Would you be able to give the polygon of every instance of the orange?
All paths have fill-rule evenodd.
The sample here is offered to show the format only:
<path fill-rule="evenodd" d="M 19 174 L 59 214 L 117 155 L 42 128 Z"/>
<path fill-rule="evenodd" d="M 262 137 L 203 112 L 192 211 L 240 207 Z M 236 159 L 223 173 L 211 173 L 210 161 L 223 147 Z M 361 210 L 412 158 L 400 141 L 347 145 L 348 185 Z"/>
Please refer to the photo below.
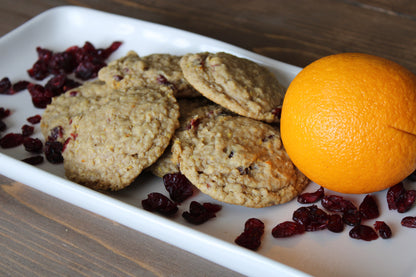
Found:
<path fill-rule="evenodd" d="M 284 99 L 281 117 L 281 134 L 284 147 L 295 165 L 314 182 L 328 189 L 343 193 L 369 193 L 379 191 L 392 186 L 401 181 L 416 169 L 416 75 L 398 64 L 383 58 L 371 55 L 358 53 L 344 53 L 324 57 L 310 64 L 299 73 L 290 84 Z"/>

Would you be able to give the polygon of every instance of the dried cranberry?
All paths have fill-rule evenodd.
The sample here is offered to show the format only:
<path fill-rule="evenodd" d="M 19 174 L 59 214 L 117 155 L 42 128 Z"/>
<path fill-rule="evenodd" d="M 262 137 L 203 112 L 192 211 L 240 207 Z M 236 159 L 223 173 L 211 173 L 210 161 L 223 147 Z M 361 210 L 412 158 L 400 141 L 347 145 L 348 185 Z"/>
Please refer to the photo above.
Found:
<path fill-rule="evenodd" d="M 31 136 L 34 132 L 34 127 L 26 124 L 21 127 L 22 133 L 22 135 L 26 137 Z"/>
<path fill-rule="evenodd" d="M 328 216 L 323 210 L 319 209 L 316 205 L 311 205 L 313 206 L 306 207 L 302 207 L 296 210 L 293 214 L 292 219 L 296 222 L 304 226 L 306 232 L 307 231 L 315 231 L 325 229 L 327 225 L 328 221 Z"/>
<path fill-rule="evenodd" d="M 2 107 L 0 107 L 0 119 L 3 119 L 9 116 L 11 112 L 10 111 L 9 109 L 6 109 Z"/>
<path fill-rule="evenodd" d="M 190 204 L 189 213 L 188 211 L 184 211 L 182 215 L 184 219 L 190 223 L 197 225 L 201 224 L 212 218 L 216 216 L 215 213 L 208 209 L 202 204 L 196 201 L 192 201 Z"/>
<path fill-rule="evenodd" d="M 370 195 L 366 195 L 359 207 L 359 211 L 362 219 L 373 219 L 379 217 L 379 211 L 378 206 L 374 198 Z"/>
<path fill-rule="evenodd" d="M 168 85 L 172 84 L 167 80 L 165 76 L 161 75 L 158 75 L 156 79 L 159 84 Z"/>
<path fill-rule="evenodd" d="M 200 123 L 200 118 L 195 118 L 191 119 L 191 120 L 187 127 L 188 130 L 197 128 Z"/>
<path fill-rule="evenodd" d="M 285 221 L 275 226 L 272 230 L 272 236 L 276 238 L 281 238 L 290 237 L 295 235 L 304 233 L 305 231 L 304 226 L 296 222 L 292 221 Z"/>
<path fill-rule="evenodd" d="M 101 61 L 84 61 L 78 65 L 75 71 L 75 76 L 80 79 L 83 80 L 88 80 L 97 77 L 98 73 L 99 70 L 105 66 L 106 66 L 106 63 Z"/>
<path fill-rule="evenodd" d="M 144 209 L 150 211 L 159 213 L 168 216 L 170 216 L 174 214 L 178 211 L 178 209 L 177 205 L 164 195 L 160 193 L 156 192 L 154 192 L 147 195 L 147 199 L 142 200 L 142 205 Z"/>
<path fill-rule="evenodd" d="M 404 213 L 408 211 L 413 205 L 416 199 L 416 190 L 407 190 L 399 199 L 396 204 L 397 206 L 397 211 L 400 213 Z"/>
<path fill-rule="evenodd" d="M 27 158 L 23 159 L 22 161 L 31 165 L 37 165 L 43 163 L 44 159 L 41 155 L 36 155 L 38 156 L 34 156 Z"/>
<path fill-rule="evenodd" d="M 12 87 L 12 85 L 9 78 L 8 77 L 4 77 L 4 78 L 0 80 L 0 94 L 10 94 L 10 91 Z"/>
<path fill-rule="evenodd" d="M 272 113 L 275 117 L 279 118 L 281 117 L 281 113 L 282 109 L 281 107 L 276 107 L 278 108 L 274 108 L 272 111 Z"/>
<path fill-rule="evenodd" d="M 3 148 L 11 148 L 16 147 L 22 144 L 24 136 L 22 134 L 14 133 L 8 133 L 0 139 L 0 146 Z"/>
<path fill-rule="evenodd" d="M 324 197 L 324 188 L 322 187 L 320 187 L 317 191 L 313 192 L 307 192 L 303 193 L 298 196 L 297 201 L 302 204 L 309 204 L 314 203 L 320 200 Z"/>
<path fill-rule="evenodd" d="M 334 212 L 343 212 L 351 210 L 355 210 L 357 209 L 353 203 L 351 201 L 347 200 L 340 196 L 334 195 L 327 195 L 322 198 L 321 203 L 323 207 L 329 211 Z"/>
<path fill-rule="evenodd" d="M 241 246 L 252 250 L 256 250 L 260 247 L 261 243 L 261 238 L 264 233 L 264 223 L 260 220 L 255 218 L 251 218 L 246 221 L 244 231 L 235 239 L 235 243 Z"/>
<path fill-rule="evenodd" d="M 37 47 L 36 50 L 38 54 L 38 59 L 29 70 L 27 70 L 29 76 L 37 80 L 42 80 L 46 78 L 46 77 L 50 75 L 49 64 L 49 62 L 53 54 L 54 53 L 50 50 L 39 47 Z"/>
<path fill-rule="evenodd" d="M 7 125 L 0 119 L 0 132 L 5 131 L 7 129 Z"/>
<path fill-rule="evenodd" d="M 28 116 L 27 121 L 32 124 L 36 124 L 40 122 L 41 121 L 41 117 L 40 115 L 37 115 L 33 116 L 29 117 Z"/>
<path fill-rule="evenodd" d="M 408 217 L 404 217 L 401 221 L 401 225 L 405 227 L 412 228 L 416 228 L 416 216 L 406 216 Z"/>
<path fill-rule="evenodd" d="M 381 238 L 386 239 L 391 238 L 392 234 L 392 232 L 389 226 L 383 221 L 377 221 L 374 223 L 374 227 L 377 232 L 378 230 L 379 235 Z"/>
<path fill-rule="evenodd" d="M 73 80 L 68 78 L 65 74 L 60 74 L 55 76 L 48 81 L 45 86 L 45 89 L 49 91 L 54 95 L 52 96 L 57 96 L 69 90 L 77 87 L 81 85 L 81 84 Z"/>
<path fill-rule="evenodd" d="M 407 212 L 413 205 L 416 199 L 416 191 L 414 190 L 406 190 L 402 182 L 400 182 L 394 186 L 389 189 L 386 196 L 388 204 L 390 210 L 395 210 L 396 208 L 398 212 L 401 213 Z"/>
<path fill-rule="evenodd" d="M 378 236 L 374 229 L 368 226 L 364 225 L 358 225 L 356 226 L 350 230 L 349 235 L 351 238 L 363 240 L 368 241 L 374 240 L 378 238 Z"/>
<path fill-rule="evenodd" d="M 345 212 L 344 212 L 342 216 L 342 219 L 345 224 L 352 226 L 356 226 L 360 224 L 361 222 L 361 216 L 359 211 L 357 210 L 349 210 Z"/>
<path fill-rule="evenodd" d="M 63 144 L 57 141 L 46 141 L 44 149 L 45 156 L 48 161 L 54 164 L 58 164 L 63 162 L 63 158 L 62 154 Z"/>
<path fill-rule="evenodd" d="M 23 81 L 19 81 L 13 84 L 12 89 L 13 93 L 19 92 L 24 90 L 27 89 L 27 88 L 30 83 L 30 82 L 22 80 Z"/>
<path fill-rule="evenodd" d="M 25 138 L 24 139 L 23 144 L 26 151 L 34 153 L 41 153 L 43 148 L 43 144 L 41 140 L 37 138 L 33 138 L 27 137 Z"/>
<path fill-rule="evenodd" d="M 48 139 L 50 141 L 54 141 L 58 139 L 58 138 L 62 138 L 63 136 L 63 130 L 62 126 L 57 126 L 53 128 L 52 128 L 50 132 L 50 136 L 49 134 Z"/>
<path fill-rule="evenodd" d="M 166 189 L 169 193 L 171 199 L 177 203 L 181 203 L 182 202 L 188 198 L 193 195 L 194 187 L 190 181 L 182 174 L 178 172 L 179 173 L 173 173 L 164 175 L 163 178 L 164 185 Z"/>
<path fill-rule="evenodd" d="M 202 204 L 206 210 L 210 212 L 215 213 L 219 212 L 222 208 L 222 206 L 220 205 L 207 202 L 206 202 Z"/>
<path fill-rule="evenodd" d="M 38 108 L 46 108 L 47 105 L 51 103 L 53 95 L 51 91 L 46 90 L 43 86 L 36 84 L 29 84 L 28 87 L 29 93 L 31 94 L 32 100 L 33 105 Z"/>
<path fill-rule="evenodd" d="M 387 195 L 386 195 L 388 206 L 390 210 L 396 210 L 397 208 L 397 207 L 396 203 L 402 194 L 405 193 L 405 189 L 402 182 L 399 183 L 393 186 L 387 191 Z"/>
<path fill-rule="evenodd" d="M 103 60 L 105 60 L 114 52 L 122 45 L 122 42 L 118 41 L 114 41 L 110 46 L 104 49 L 97 49 L 97 55 Z"/>
<path fill-rule="evenodd" d="M 340 215 L 336 214 L 332 214 L 328 216 L 328 220 L 327 229 L 333 232 L 338 233 L 342 232 L 344 229 L 344 223 Z"/>
<path fill-rule="evenodd" d="M 71 52 L 57 52 L 59 53 L 54 53 L 50 59 L 49 60 L 48 67 L 50 72 L 55 75 L 62 74 L 62 73 L 67 74 L 72 73 L 75 69 L 77 65 L 75 55 Z"/>

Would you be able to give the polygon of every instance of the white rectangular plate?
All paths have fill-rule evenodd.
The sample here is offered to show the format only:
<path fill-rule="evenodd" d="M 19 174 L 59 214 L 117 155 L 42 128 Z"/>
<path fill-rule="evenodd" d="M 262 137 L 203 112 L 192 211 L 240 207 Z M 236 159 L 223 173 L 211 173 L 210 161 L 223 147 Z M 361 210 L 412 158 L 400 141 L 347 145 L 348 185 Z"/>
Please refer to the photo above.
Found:
<path fill-rule="evenodd" d="M 190 225 L 180 216 L 192 200 L 211 202 L 217 202 L 200 193 L 183 203 L 177 216 L 171 219 L 142 210 L 141 201 L 151 192 L 157 191 L 166 194 L 161 179 L 146 174 L 140 177 L 137 182 L 121 192 L 103 194 L 76 184 L 65 179 L 63 166 L 46 163 L 35 167 L 19 162 L 30 155 L 21 147 L 0 150 L 0 173 L 39 190 L 174 245 L 236 271 L 251 276 L 416 276 L 415 230 L 401 227 L 400 221 L 405 215 L 388 210 L 385 198 L 385 191 L 374 194 L 377 198 L 381 212 L 380 220 L 386 221 L 392 228 L 393 238 L 389 240 L 380 239 L 370 242 L 354 240 L 348 237 L 349 227 L 339 234 L 324 231 L 312 232 L 286 239 L 274 239 L 270 232 L 276 224 L 291 219 L 293 211 L 301 206 L 295 201 L 275 207 L 255 209 L 223 204 L 223 208 L 215 218 L 199 226 Z M 78 7 L 60 7 L 46 11 L 0 39 L 0 77 L 9 77 L 13 83 L 22 79 L 29 80 L 26 70 L 30 68 L 37 58 L 35 47 L 40 46 L 56 51 L 62 51 L 73 45 L 82 46 L 86 40 L 98 47 L 106 47 L 118 39 L 124 43 L 111 57 L 112 61 L 126 54 L 128 50 L 134 50 L 141 55 L 156 53 L 184 54 L 191 52 L 212 51 L 224 51 L 253 60 L 270 68 L 284 85 L 288 85 L 301 68 L 267 58 L 222 42 L 180 30 L 134 19 Z M 12 115 L 5 119 L 9 132 L 19 132 L 27 117 L 42 113 L 41 109 L 33 108 L 28 91 L 11 96 L 0 95 L 0 107 L 11 109 Z M 234 240 L 243 230 L 245 221 L 252 217 L 260 218 L 266 225 L 261 248 L 256 252 L 235 245 Z M 365 195 L 346 196 L 358 205 Z M 36 125 L 35 136 L 41 138 L 39 125 Z M 306 190 L 313 191 L 319 187 L 312 183 Z M 376 220 L 370 220 L 364 224 L 372 225 Z M 414 209 L 406 215 L 415 215 Z"/>

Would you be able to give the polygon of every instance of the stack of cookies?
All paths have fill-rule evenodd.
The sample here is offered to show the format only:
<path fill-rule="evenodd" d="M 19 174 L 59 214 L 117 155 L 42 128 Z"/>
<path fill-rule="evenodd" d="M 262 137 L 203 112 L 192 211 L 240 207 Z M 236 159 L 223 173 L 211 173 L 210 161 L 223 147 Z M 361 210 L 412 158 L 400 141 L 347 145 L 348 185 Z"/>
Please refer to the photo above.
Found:
<path fill-rule="evenodd" d="M 126 56 L 109 64 L 99 72 L 99 80 L 87 83 L 54 99 L 46 109 L 41 122 L 42 132 L 46 139 L 58 127 L 62 129 L 61 141 L 66 145 L 63 152 L 65 173 L 69 179 L 95 189 L 119 190 L 127 186 L 144 170 L 148 168 L 158 177 L 170 173 L 181 172 L 201 191 L 220 201 L 233 204 L 259 208 L 287 202 L 299 194 L 309 181 L 291 162 L 281 142 L 278 124 L 280 111 L 285 91 L 276 78 L 269 70 L 251 61 L 226 53 L 201 53 L 178 56 L 166 54 L 156 54 L 140 57 L 134 52 L 129 52 Z"/>

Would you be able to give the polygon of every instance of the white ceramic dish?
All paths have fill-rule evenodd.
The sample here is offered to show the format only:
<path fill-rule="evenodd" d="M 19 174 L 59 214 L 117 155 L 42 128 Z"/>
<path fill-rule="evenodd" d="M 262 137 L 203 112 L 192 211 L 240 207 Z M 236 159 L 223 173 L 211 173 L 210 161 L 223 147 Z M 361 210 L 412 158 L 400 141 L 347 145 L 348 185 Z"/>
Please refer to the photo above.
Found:
<path fill-rule="evenodd" d="M 385 220 L 392 228 L 394 235 L 390 240 L 379 239 L 371 242 L 354 240 L 348 237 L 349 226 L 343 233 L 335 234 L 328 231 L 313 232 L 286 239 L 274 239 L 271 235 L 271 230 L 277 223 L 291 219 L 292 212 L 300 206 L 296 201 L 270 208 L 252 209 L 225 204 L 215 219 L 196 227 L 185 222 L 180 215 L 182 211 L 187 210 L 191 200 L 216 202 L 200 193 L 181 205 L 178 217 L 166 218 L 141 209 L 141 202 L 150 192 L 157 191 L 165 193 L 161 179 L 148 175 L 141 176 L 135 184 L 120 192 L 103 194 L 66 180 L 62 166 L 47 163 L 34 167 L 19 161 L 29 155 L 22 147 L 9 149 L 0 149 L 0 173 L 39 190 L 174 245 L 243 274 L 253 276 L 416 276 L 415 230 L 400 226 L 400 220 L 406 215 L 415 215 L 415 209 L 403 215 L 387 210 L 384 191 L 376 194 L 381 210 L 380 220 Z M 0 39 L 0 77 L 8 76 L 12 82 L 29 78 L 26 72 L 37 58 L 35 49 L 38 45 L 56 51 L 61 51 L 72 45 L 83 45 L 86 40 L 98 47 L 105 47 L 115 40 L 123 40 L 123 46 L 112 55 L 111 60 L 121 57 L 129 50 L 134 50 L 141 55 L 159 52 L 177 54 L 205 51 L 225 51 L 254 60 L 271 68 L 286 86 L 301 69 L 279 62 L 213 39 L 168 27 L 120 16 L 78 7 L 59 7 L 45 12 Z M 5 120 L 9 131 L 19 132 L 27 117 L 42 113 L 42 110 L 34 108 L 27 91 L 11 96 L 0 95 L 0 107 L 10 108 L 12 115 Z M 260 218 L 265 224 L 266 228 L 261 247 L 256 253 L 233 244 L 234 239 L 242 232 L 245 220 L 252 217 Z M 363 195 L 347 196 L 358 204 L 363 199 Z M 312 183 L 307 190 L 312 191 L 319 187 Z M 41 137 L 37 124 L 35 136 Z M 371 226 L 375 220 L 366 223 Z"/>

